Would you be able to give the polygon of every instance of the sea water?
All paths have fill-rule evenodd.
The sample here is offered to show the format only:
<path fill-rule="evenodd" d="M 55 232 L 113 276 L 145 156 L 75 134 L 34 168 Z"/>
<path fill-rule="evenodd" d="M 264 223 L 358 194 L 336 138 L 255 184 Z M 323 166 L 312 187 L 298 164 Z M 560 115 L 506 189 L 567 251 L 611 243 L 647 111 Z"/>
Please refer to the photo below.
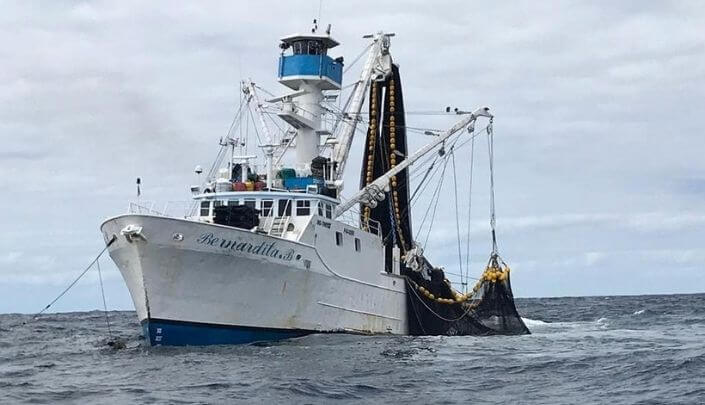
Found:
<path fill-rule="evenodd" d="M 0 314 L 0 404 L 11 403 L 346 403 L 516 403 L 705 404 L 705 294 L 691 295 L 517 299 L 517 306 L 532 334 L 525 336 L 464 337 L 407 337 L 322 334 L 273 343 L 236 346 L 189 347 L 150 347 L 145 344 L 134 312 L 109 312 L 113 336 L 126 341 L 124 350 L 111 348 L 103 312 L 48 314 L 33 322 L 30 315 Z"/>

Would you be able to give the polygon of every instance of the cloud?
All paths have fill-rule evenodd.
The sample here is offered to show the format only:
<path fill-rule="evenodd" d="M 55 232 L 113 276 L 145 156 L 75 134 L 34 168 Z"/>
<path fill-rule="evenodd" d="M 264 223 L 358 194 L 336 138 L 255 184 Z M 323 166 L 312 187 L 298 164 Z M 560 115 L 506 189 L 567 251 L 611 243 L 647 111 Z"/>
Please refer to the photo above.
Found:
<path fill-rule="evenodd" d="M 323 21 L 333 23 L 333 34 L 343 45 L 334 51 L 350 64 L 367 43 L 361 35 L 383 29 L 394 32 L 392 55 L 401 68 L 407 111 L 440 110 L 449 105 L 466 109 L 488 104 L 495 114 L 495 152 L 498 227 L 502 249 L 519 268 L 535 262 L 530 278 L 517 275 L 514 285 L 522 295 L 560 295 L 564 293 L 658 292 L 705 289 L 703 277 L 686 282 L 677 274 L 665 284 L 653 280 L 665 264 L 699 266 L 699 242 L 705 239 L 705 213 L 702 199 L 705 143 L 705 41 L 701 35 L 705 12 L 698 2 L 519 2 L 510 4 L 434 3 L 364 2 L 323 4 Z M 318 3 L 260 1 L 246 6 L 228 2 L 74 2 L 12 2 L 3 5 L 0 23 L 0 187 L 9 195 L 0 202 L 4 220 L 0 244 L 0 284 L 17 289 L 26 282 L 34 286 L 66 280 L 103 246 L 97 227 L 103 218 L 122 212 L 133 194 L 135 177 L 142 177 L 145 200 L 188 200 L 187 186 L 196 180 L 191 170 L 197 164 L 207 167 L 216 153 L 218 138 L 225 134 L 239 97 L 238 80 L 249 77 L 276 94 L 283 93 L 275 78 L 278 37 L 305 29 L 318 11 Z M 452 181 L 446 178 L 428 251 L 437 263 L 457 262 Z M 487 250 L 487 153 L 484 138 L 476 143 L 472 233 L 474 252 Z M 470 146 L 457 152 L 461 213 L 467 205 Z M 447 129 L 457 117 L 408 115 L 408 126 Z M 357 138 L 351 155 L 346 192 L 355 191 L 362 139 Z M 580 277 L 558 283 L 547 280 L 561 260 Z M 611 272 L 614 288 L 600 285 L 593 269 L 607 269 L 614 260 L 621 266 Z M 117 305 L 130 306 L 129 295 L 116 278 Z M 411 149 L 418 148 L 430 139 L 410 132 Z M 414 224 L 419 225 L 428 196 L 415 207 Z M 639 270 L 626 265 L 629 251 L 639 257 Z M 344 77 L 345 85 L 354 82 L 360 62 Z M 0 312 L 18 309 L 20 304 L 0 301 Z"/>

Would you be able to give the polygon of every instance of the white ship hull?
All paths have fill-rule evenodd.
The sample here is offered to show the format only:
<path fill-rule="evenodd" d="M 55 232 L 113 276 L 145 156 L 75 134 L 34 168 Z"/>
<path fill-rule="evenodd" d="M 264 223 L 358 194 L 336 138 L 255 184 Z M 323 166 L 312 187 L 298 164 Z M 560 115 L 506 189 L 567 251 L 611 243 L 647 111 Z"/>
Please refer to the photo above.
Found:
<path fill-rule="evenodd" d="M 278 339 L 320 332 L 340 332 L 374 334 L 404 334 L 408 333 L 405 284 L 403 278 L 385 272 L 382 264 L 368 269 L 377 261 L 363 256 L 317 248 L 312 245 L 235 228 L 188 220 L 148 215 L 124 215 L 106 220 L 100 227 L 107 242 L 114 235 L 118 238 L 110 247 L 109 253 L 121 272 L 129 290 L 146 337 L 152 345 L 177 345 L 228 344 Z M 141 230 L 136 237 L 120 233 L 128 225 Z"/>

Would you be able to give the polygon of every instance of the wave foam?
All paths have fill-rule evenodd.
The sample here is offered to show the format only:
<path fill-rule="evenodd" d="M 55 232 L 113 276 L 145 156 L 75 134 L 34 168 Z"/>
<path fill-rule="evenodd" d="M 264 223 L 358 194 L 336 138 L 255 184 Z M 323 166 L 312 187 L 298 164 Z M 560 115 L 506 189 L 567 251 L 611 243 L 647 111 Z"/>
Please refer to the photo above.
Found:
<path fill-rule="evenodd" d="M 521 318 L 527 327 L 549 325 L 549 323 L 544 321 L 531 319 L 527 318 Z"/>

